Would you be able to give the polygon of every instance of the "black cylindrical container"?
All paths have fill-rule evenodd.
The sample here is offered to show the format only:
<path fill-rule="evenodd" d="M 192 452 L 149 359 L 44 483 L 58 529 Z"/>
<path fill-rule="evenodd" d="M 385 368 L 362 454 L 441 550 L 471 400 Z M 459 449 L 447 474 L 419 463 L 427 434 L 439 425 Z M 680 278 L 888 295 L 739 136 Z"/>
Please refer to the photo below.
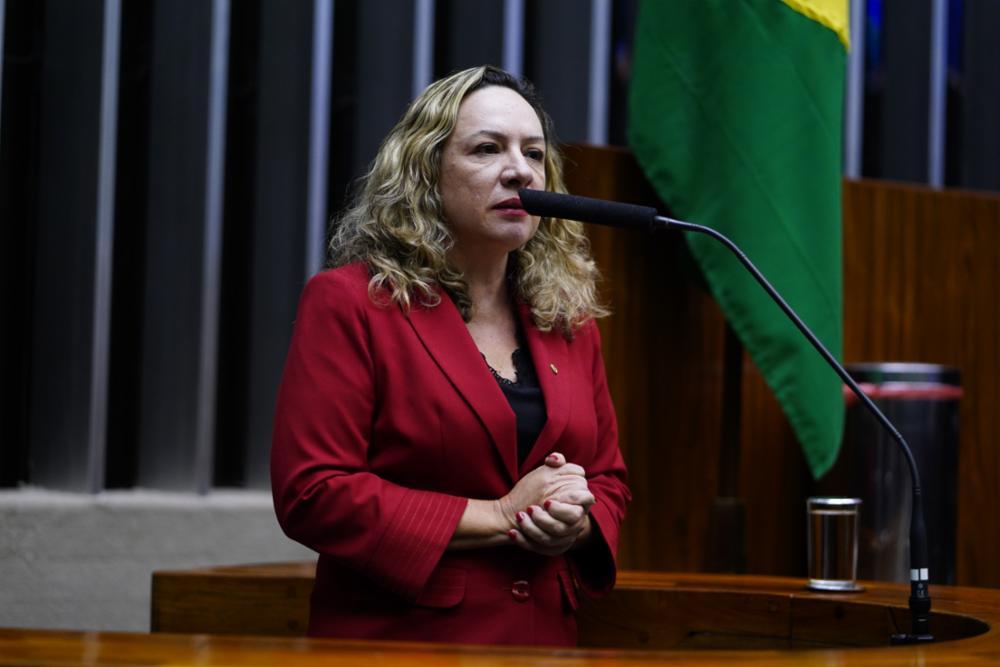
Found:
<path fill-rule="evenodd" d="M 957 369 L 930 364 L 910 363 L 867 363 L 848 365 L 847 370 L 891 421 L 910 445 L 920 473 L 928 535 L 931 583 L 955 584 L 956 499 L 959 423 L 960 377 Z M 859 579 L 909 582 L 908 544 L 912 487 L 908 465 L 898 446 L 846 386 L 847 409 L 844 438 L 834 477 L 847 487 L 844 491 L 863 500 L 859 537 Z"/>

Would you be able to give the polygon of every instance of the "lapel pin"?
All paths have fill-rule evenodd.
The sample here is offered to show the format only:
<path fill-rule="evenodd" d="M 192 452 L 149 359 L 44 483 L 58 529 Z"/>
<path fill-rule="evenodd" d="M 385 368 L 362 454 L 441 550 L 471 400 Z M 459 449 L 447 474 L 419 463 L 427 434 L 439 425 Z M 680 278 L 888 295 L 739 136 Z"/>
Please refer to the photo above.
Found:
<path fill-rule="evenodd" d="M 558 369 L 555 364 L 550 363 L 550 368 L 553 373 L 557 375 L 559 373 Z"/>

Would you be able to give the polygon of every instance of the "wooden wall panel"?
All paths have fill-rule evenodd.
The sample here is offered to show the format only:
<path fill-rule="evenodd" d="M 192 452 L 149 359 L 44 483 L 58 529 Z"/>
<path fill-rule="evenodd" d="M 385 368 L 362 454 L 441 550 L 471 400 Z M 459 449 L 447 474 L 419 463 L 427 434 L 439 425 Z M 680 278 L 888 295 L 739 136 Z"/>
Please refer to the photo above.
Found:
<path fill-rule="evenodd" d="M 1000 504 L 1000 416 L 996 407 L 1000 404 L 1000 195 L 948 190 L 943 191 L 891 182 L 849 181 L 844 183 L 844 292 L 845 362 L 898 361 L 937 363 L 960 368 L 965 395 L 961 405 L 958 484 L 957 584 L 1000 587 L 1000 523 L 987 519 Z M 742 407 L 741 488 L 747 504 L 748 572 L 772 574 L 802 574 L 804 570 L 804 502 L 813 488 L 801 450 L 774 397 L 749 358 L 745 357 Z"/>
<path fill-rule="evenodd" d="M 957 556 L 957 580 L 959 584 L 1000 587 L 1000 523 L 994 518 L 1000 503 L 1000 275 L 1000 196 L 960 191 L 938 191 L 892 183 L 858 182 L 847 184 L 844 191 L 845 321 L 845 358 L 849 361 L 919 361 L 959 367 L 965 392 L 960 409 Z"/>
<path fill-rule="evenodd" d="M 605 277 L 603 291 L 615 313 L 600 323 L 609 382 L 619 419 L 620 441 L 628 467 L 634 498 L 622 536 L 621 563 L 626 568 L 669 570 L 701 570 L 705 559 L 711 505 L 716 494 L 722 399 L 722 356 L 725 322 L 713 299 L 699 286 L 682 238 L 671 233 L 655 236 L 590 226 L 593 253 Z M 571 193 L 655 206 L 659 205 L 629 152 L 607 148 L 580 147 L 567 149 L 567 180 Z"/>
<path fill-rule="evenodd" d="M 737 491 L 746 506 L 746 570 L 751 573 L 801 575 L 805 570 L 804 501 L 814 488 L 801 450 L 777 402 L 746 354 L 735 393 L 724 370 L 725 324 L 718 308 L 703 287 L 681 237 L 668 234 L 656 237 L 591 227 L 592 250 L 605 276 L 604 291 L 615 312 L 601 324 L 610 385 L 619 417 L 621 438 L 635 498 L 622 536 L 622 565 L 629 568 L 703 570 L 707 567 L 710 516 L 725 468 L 726 436 L 720 422 L 734 412 L 723 397 L 738 397 L 739 467 Z M 958 584 L 1000 587 L 1000 526 L 992 517 L 1000 500 L 1000 196 L 861 181 L 844 183 L 845 355 L 846 362 L 896 360 L 940 363 L 960 367 L 966 392 L 961 409 L 957 552 Z M 577 146 L 567 148 L 567 184 L 573 193 L 661 207 L 628 151 L 601 147 Z"/>
<path fill-rule="evenodd" d="M 804 576 L 806 571 L 806 534 L 805 501 L 811 491 L 811 476 L 800 446 L 778 402 L 748 355 L 744 352 L 740 445 L 741 449 L 740 490 L 746 504 L 747 573 Z"/>

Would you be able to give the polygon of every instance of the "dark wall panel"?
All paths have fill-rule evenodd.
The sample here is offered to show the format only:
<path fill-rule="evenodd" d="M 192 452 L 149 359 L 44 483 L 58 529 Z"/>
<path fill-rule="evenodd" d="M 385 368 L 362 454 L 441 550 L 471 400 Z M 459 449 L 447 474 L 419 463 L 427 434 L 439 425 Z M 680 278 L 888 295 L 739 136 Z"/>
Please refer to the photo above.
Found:
<path fill-rule="evenodd" d="M 148 155 L 150 140 L 150 76 L 152 53 L 152 6 L 146 3 L 127 2 L 122 6 L 120 75 L 115 200 L 115 220 L 108 408 L 105 478 L 108 488 L 127 488 L 135 485 L 139 434 L 139 413 L 141 390 L 142 337 L 149 179 Z"/>
<path fill-rule="evenodd" d="M 588 135 L 588 121 L 590 69 L 591 0 L 526 0 L 525 51 L 525 74 L 540 90 L 544 105 L 553 119 L 558 137 L 563 142 L 585 142 Z"/>
<path fill-rule="evenodd" d="M 995 36 L 1000 22 L 1000 3 L 993 0 L 965 0 L 963 68 L 961 89 L 962 113 L 960 185 L 969 188 L 1000 190 L 1000 77 L 996 74 L 1000 60 L 1000 43 Z"/>
<path fill-rule="evenodd" d="M 25 0 L 7 0 L 0 84 L 4 88 L 0 113 L 0 467 L 0 486 L 12 486 L 27 479 L 28 395 L 31 354 L 34 235 L 37 219 L 36 198 L 41 135 L 42 68 L 45 22 L 42 4 Z"/>
<path fill-rule="evenodd" d="M 249 359 L 249 320 L 253 296 L 250 289 L 253 267 L 251 260 L 254 236 L 250 222 L 254 219 L 257 179 L 257 133 L 260 91 L 261 39 L 262 0 L 247 0 L 236 3 L 231 7 L 226 145 L 225 192 L 221 277 L 217 396 L 213 479 L 215 486 L 238 487 L 245 483 L 245 463 L 247 448 L 247 416 L 250 368 Z"/>
<path fill-rule="evenodd" d="M 249 485 L 263 488 L 269 485 L 269 460 L 273 412 L 298 298 L 306 278 L 306 263 L 310 138 L 310 103 L 312 99 L 313 12 L 311 3 L 289 4 L 280 0 L 265 0 L 262 5 L 260 90 L 257 133 L 257 182 L 268 186 L 255 189 L 251 290 L 254 295 L 250 310 L 249 331 L 247 429 L 246 479 Z"/>
<path fill-rule="evenodd" d="M 102 1 L 51 0 L 45 10 L 39 157 L 39 183 L 35 250 L 30 405 L 30 474 L 33 482 L 51 487 L 79 490 L 98 490 L 103 482 L 103 442 L 91 442 L 94 412 L 93 374 L 101 369 L 94 368 L 95 320 L 109 315 L 96 309 L 95 286 L 98 276 L 98 210 L 103 7 Z"/>
<path fill-rule="evenodd" d="M 881 136 L 880 171 L 869 175 L 876 177 L 917 182 L 928 182 L 928 152 L 930 52 L 931 36 L 930 24 L 931 0 L 884 0 L 884 83 L 879 127 L 873 130 Z"/>
<path fill-rule="evenodd" d="M 393 0 L 367 0 L 360 3 L 358 9 L 358 38 L 359 50 L 357 54 L 358 110 L 354 149 L 354 172 L 356 176 L 363 174 L 368 164 L 372 161 L 383 138 L 402 115 L 412 96 L 412 78 L 414 6 L 412 2 L 401 3 Z"/>
<path fill-rule="evenodd" d="M 438 0 L 436 8 L 436 28 L 435 79 L 455 71 L 486 64 L 502 66 L 503 46 L 503 17 L 504 3 L 461 0 Z"/>
<path fill-rule="evenodd" d="M 228 28 L 228 3 L 223 0 L 158 2 L 154 11 L 149 162 L 150 170 L 148 227 L 146 252 L 140 435 L 139 484 L 149 487 L 206 490 L 211 482 L 212 432 L 215 410 L 214 375 L 217 338 L 211 320 L 217 317 L 219 259 L 216 255 L 222 220 L 212 205 L 221 195 L 221 163 L 214 163 L 223 126 L 213 125 L 213 114 L 220 113 L 217 86 L 225 86 L 225 62 L 213 62 L 213 48 L 227 48 Z"/>

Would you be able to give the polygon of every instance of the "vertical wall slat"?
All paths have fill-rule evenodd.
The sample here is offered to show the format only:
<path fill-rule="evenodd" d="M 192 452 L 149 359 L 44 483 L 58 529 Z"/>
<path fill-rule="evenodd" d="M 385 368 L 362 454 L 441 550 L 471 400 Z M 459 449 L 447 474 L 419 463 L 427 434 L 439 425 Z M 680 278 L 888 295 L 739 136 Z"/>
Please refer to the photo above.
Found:
<path fill-rule="evenodd" d="M 947 0 L 932 0 L 931 15 L 931 29 L 929 54 L 930 62 L 929 68 L 928 123 L 928 183 L 934 187 L 942 187 L 944 183 L 945 139 L 946 132 L 947 58 L 947 37 L 948 23 Z"/>
<path fill-rule="evenodd" d="M 502 67 L 509 72 L 516 74 L 523 74 L 524 44 L 524 0 L 504 0 L 503 7 L 503 44 Z"/>
<path fill-rule="evenodd" d="M 590 37 L 588 125 L 587 141 L 596 144 L 606 144 L 608 135 L 610 56 L 610 46 L 612 25 L 611 16 L 611 0 L 592 0 Z"/>
<path fill-rule="evenodd" d="M 203 293 L 201 301 L 200 334 L 201 351 L 197 382 L 197 419 L 194 470 L 196 491 L 206 493 L 213 482 L 213 473 L 218 359 L 222 248 L 225 152 L 230 10 L 229 0 L 213 0 L 210 39 L 207 149 L 205 158 L 204 237 L 204 254 L 202 259 Z"/>
<path fill-rule="evenodd" d="M 200 1 L 188 0 L 158 3 L 154 7 L 149 161 L 150 169 L 144 310 L 138 483 L 142 486 L 203 492 L 209 488 L 212 478 L 219 286 L 229 4 L 227 0 Z"/>
<path fill-rule="evenodd" d="M 863 120 L 864 106 L 865 48 L 865 18 L 866 0 L 850 0 L 850 49 L 848 57 L 843 136 L 844 176 L 856 179 L 861 177 L 861 162 L 864 131 Z"/>
<path fill-rule="evenodd" d="M 110 359 L 112 276 L 114 234 L 119 58 L 121 19 L 121 0 L 104 0 L 103 12 L 97 201 L 96 222 L 96 248 L 94 294 L 94 317 L 92 343 L 92 364 L 89 447 L 92 451 L 88 476 L 92 492 L 104 487 L 107 432 Z"/>
<path fill-rule="evenodd" d="M 6 12 L 6 5 L 5 0 L 0 0 L 0 124 L 2 124 L 3 118 L 2 112 L 3 92 L 4 51 L 5 20 Z"/>
<path fill-rule="evenodd" d="M 111 219 L 113 204 L 110 199 L 109 165 L 113 167 L 114 118 L 102 117 L 110 86 L 116 87 L 116 72 L 106 72 L 108 53 L 104 45 L 117 39 L 117 34 L 104 35 L 103 1 L 54 0 L 45 5 L 38 185 L 34 268 L 33 315 L 29 401 L 29 472 L 32 483 L 59 489 L 94 492 L 100 488 L 103 462 L 103 412 L 106 408 L 106 368 L 97 368 L 94 363 L 106 363 L 107 333 L 110 314 L 108 306 Z"/>
<path fill-rule="evenodd" d="M 330 137 L 330 108 L 334 25 L 333 0 L 315 0 L 312 42 L 312 71 L 310 97 L 309 182 L 307 222 L 305 277 L 309 277 L 321 269 L 325 258 L 325 237 L 329 212 L 327 192 Z"/>
<path fill-rule="evenodd" d="M 421 92 L 432 82 L 434 68 L 435 10 L 435 0 L 414 0 L 413 49 L 412 62 L 413 66 L 412 79 L 412 97 L 416 97 Z"/>

